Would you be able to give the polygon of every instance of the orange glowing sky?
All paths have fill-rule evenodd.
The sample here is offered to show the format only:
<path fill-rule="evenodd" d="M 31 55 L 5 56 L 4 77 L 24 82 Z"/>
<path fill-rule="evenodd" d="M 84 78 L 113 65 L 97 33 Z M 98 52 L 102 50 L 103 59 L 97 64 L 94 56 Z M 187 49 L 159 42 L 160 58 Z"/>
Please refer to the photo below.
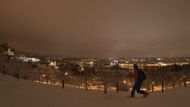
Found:
<path fill-rule="evenodd" d="M 7 41 L 11 46 L 16 48 L 16 50 L 35 53 L 77 57 L 82 56 L 105 57 L 141 56 L 189 56 L 190 54 L 190 10 L 190 0 L 0 0 L 0 42 Z"/>

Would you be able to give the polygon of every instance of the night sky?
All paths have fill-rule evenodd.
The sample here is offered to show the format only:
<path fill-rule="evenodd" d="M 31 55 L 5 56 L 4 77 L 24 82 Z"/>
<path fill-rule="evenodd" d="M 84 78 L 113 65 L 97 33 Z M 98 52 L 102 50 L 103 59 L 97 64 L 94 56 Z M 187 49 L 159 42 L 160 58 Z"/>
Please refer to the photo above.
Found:
<path fill-rule="evenodd" d="M 0 42 L 6 41 L 17 50 L 20 51 L 35 53 L 40 54 L 59 55 L 65 57 L 79 57 L 83 56 L 90 57 L 107 57 L 142 56 L 190 56 L 190 0 L 0 0 Z"/>

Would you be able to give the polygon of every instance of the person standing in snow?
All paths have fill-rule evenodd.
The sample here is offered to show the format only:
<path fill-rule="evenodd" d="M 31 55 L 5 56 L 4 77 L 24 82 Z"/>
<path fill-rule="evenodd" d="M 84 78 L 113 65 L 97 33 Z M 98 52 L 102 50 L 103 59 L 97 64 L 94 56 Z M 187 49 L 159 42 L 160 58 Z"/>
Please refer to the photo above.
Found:
<path fill-rule="evenodd" d="M 145 97 L 146 97 L 150 94 L 145 91 L 141 90 L 141 87 L 142 83 L 146 78 L 146 76 L 142 70 L 140 69 L 139 68 L 137 64 L 134 64 L 133 66 L 134 70 L 131 76 L 135 78 L 135 82 L 132 89 L 131 93 L 131 97 L 134 97 L 135 95 L 135 91 L 136 91 L 141 94 Z"/>

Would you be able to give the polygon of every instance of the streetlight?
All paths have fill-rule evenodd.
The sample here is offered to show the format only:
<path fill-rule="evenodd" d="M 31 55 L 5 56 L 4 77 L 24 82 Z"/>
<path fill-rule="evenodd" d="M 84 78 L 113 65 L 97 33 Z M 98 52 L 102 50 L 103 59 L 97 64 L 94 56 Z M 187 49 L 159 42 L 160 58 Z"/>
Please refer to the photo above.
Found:
<path fill-rule="evenodd" d="M 64 75 L 67 76 L 68 75 L 68 71 L 67 73 L 66 71 Z"/>
<path fill-rule="evenodd" d="M 123 80 L 123 84 L 126 84 L 128 82 L 125 80 Z"/>

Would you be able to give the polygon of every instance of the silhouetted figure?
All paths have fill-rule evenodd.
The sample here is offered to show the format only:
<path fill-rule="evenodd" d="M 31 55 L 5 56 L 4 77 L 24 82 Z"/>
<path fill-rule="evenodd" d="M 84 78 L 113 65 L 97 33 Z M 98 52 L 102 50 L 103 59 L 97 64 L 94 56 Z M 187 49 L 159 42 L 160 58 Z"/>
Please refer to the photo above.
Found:
<path fill-rule="evenodd" d="M 134 64 L 133 68 L 134 66 L 134 71 L 132 76 L 135 78 L 135 82 L 133 88 L 131 92 L 131 97 L 134 97 L 135 95 L 135 91 L 136 91 L 141 94 L 145 97 L 147 97 L 149 94 L 145 91 L 141 90 L 140 91 L 143 80 L 147 79 L 146 78 L 146 75 L 144 73 L 141 69 L 139 69 L 137 64 Z"/>

